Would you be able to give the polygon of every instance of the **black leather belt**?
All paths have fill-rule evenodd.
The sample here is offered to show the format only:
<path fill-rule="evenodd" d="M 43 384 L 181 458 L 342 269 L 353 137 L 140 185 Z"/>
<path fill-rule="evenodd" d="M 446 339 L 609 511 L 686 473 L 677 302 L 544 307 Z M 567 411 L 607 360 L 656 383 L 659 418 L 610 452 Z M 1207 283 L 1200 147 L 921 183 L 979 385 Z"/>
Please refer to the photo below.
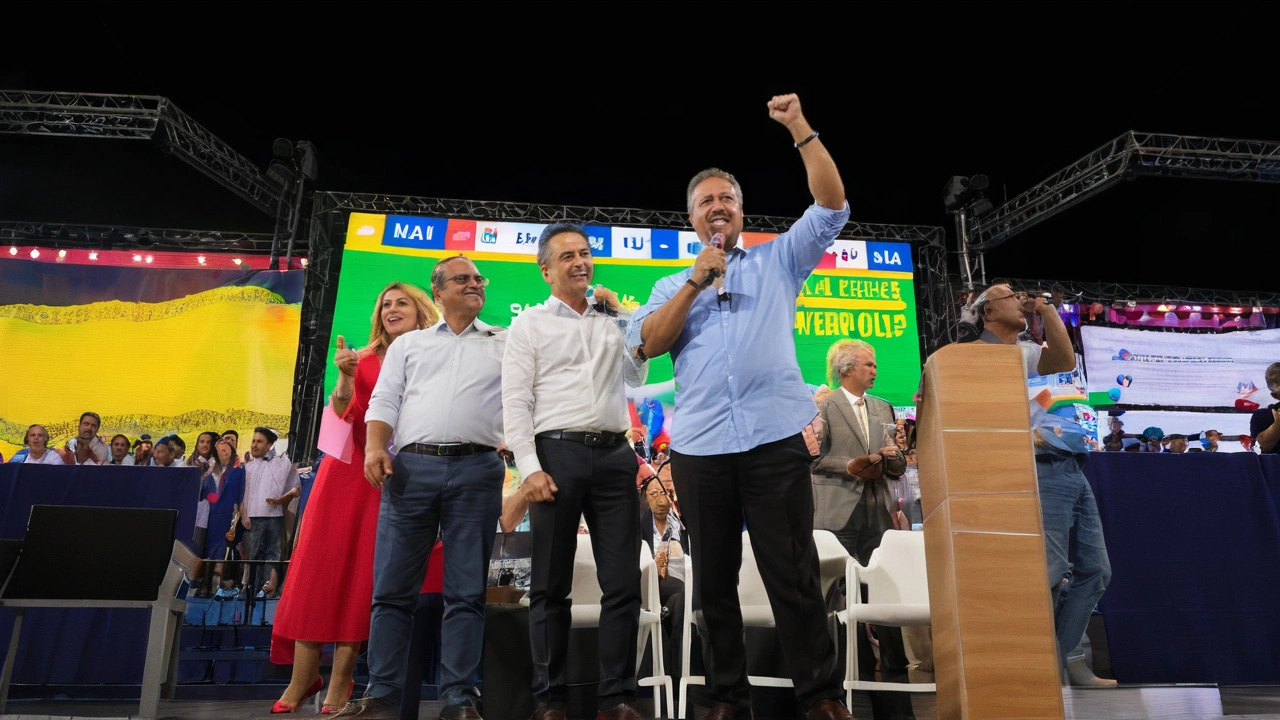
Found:
<path fill-rule="evenodd" d="M 496 452 L 495 447 L 471 443 L 447 443 L 443 444 L 425 443 L 413 443 L 400 448 L 400 452 L 406 452 L 415 454 L 446 457 L 467 456 L 487 452 Z"/>
<path fill-rule="evenodd" d="M 557 430 L 538 433 L 535 437 L 545 439 L 554 439 L 581 443 L 590 447 L 613 447 L 622 443 L 626 438 L 626 433 L 616 432 L 570 431 Z"/>

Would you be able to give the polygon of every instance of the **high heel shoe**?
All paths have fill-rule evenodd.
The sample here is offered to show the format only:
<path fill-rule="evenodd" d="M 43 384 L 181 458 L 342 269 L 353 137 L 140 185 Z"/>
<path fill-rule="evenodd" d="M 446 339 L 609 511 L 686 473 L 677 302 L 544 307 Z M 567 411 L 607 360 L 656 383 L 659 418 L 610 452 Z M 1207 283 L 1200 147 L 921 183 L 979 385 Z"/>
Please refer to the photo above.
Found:
<path fill-rule="evenodd" d="M 354 680 L 351 680 L 345 700 L 340 705 L 336 706 L 323 705 L 318 715 L 327 715 L 335 713 L 342 709 L 349 702 L 354 689 Z"/>
<path fill-rule="evenodd" d="M 301 699 L 296 703 L 290 704 L 278 699 L 273 706 L 271 712 L 273 714 L 295 713 L 300 706 L 319 693 L 323 686 L 323 678 L 318 676 Z"/>

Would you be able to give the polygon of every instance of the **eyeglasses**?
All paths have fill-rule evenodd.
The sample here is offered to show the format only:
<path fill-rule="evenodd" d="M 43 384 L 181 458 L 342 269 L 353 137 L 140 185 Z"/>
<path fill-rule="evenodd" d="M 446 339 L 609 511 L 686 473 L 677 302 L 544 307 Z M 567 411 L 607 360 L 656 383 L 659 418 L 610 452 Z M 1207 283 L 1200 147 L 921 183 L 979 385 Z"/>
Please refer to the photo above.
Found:
<path fill-rule="evenodd" d="M 1016 292 L 1009 295 L 993 298 L 987 298 L 988 303 L 1010 298 L 1014 298 L 1021 302 L 1025 300 L 1028 296 L 1028 294 L 1024 292 Z"/>
<path fill-rule="evenodd" d="M 473 275 L 469 274 L 459 274 L 446 279 L 446 284 L 451 282 L 464 286 L 473 281 L 482 287 L 486 287 L 489 283 L 489 279 L 481 275 L 477 274 Z"/>

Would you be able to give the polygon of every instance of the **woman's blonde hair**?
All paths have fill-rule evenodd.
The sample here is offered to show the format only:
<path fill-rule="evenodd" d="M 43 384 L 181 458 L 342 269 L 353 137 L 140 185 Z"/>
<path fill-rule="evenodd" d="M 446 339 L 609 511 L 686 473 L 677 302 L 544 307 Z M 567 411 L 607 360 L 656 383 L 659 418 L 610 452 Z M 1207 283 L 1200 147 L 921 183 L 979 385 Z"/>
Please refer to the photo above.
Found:
<path fill-rule="evenodd" d="M 380 292 L 375 304 L 371 319 L 371 332 L 368 344 L 361 353 L 370 352 L 383 355 L 393 339 L 385 329 L 381 321 L 381 307 L 386 294 L 392 290 L 399 290 L 411 299 L 417 310 L 417 329 L 423 329 L 435 324 L 439 319 L 439 314 L 428 295 L 421 289 L 414 285 L 404 282 L 396 281 L 389 284 Z"/>

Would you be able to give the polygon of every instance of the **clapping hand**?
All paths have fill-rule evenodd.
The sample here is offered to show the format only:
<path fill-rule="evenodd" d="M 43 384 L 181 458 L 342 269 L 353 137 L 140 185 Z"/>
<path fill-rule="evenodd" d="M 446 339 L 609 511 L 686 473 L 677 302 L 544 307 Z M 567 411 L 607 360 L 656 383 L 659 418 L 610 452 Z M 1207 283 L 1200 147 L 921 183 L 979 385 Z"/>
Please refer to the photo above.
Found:
<path fill-rule="evenodd" d="M 616 293 L 601 285 L 596 285 L 593 291 L 593 300 L 597 303 L 603 304 L 608 309 L 616 312 L 621 309 L 621 303 Z"/>

